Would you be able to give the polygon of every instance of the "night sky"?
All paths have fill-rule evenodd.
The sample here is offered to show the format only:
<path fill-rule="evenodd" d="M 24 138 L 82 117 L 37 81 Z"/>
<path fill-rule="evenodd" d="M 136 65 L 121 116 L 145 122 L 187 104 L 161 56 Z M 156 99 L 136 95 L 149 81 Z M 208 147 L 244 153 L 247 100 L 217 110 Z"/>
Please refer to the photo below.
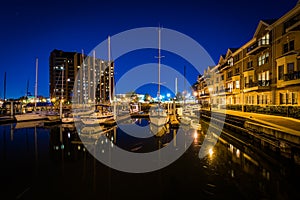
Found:
<path fill-rule="evenodd" d="M 196 1 L 186 0 L 158 1 L 149 0 L 143 1 L 134 0 L 120 1 L 115 0 L 105 1 L 97 1 L 89 0 L 79 1 L 75 0 L 71 1 L 62 0 L 40 1 L 11 0 L 1 2 L 0 15 L 1 30 L 0 35 L 1 52 L 0 73 L 0 99 L 4 96 L 3 82 L 5 71 L 7 75 L 7 87 L 6 98 L 17 98 L 26 94 L 27 80 L 29 80 L 29 91 L 34 95 L 35 75 L 35 59 L 39 58 L 38 94 L 49 97 L 49 54 L 54 49 L 60 49 L 64 51 L 74 51 L 81 52 L 82 48 L 86 52 L 91 51 L 98 44 L 107 39 L 108 35 L 114 35 L 125 30 L 142 27 L 154 27 L 161 26 L 181 32 L 196 40 L 208 52 L 215 63 L 217 63 L 221 54 L 225 54 L 229 47 L 239 47 L 251 39 L 260 19 L 271 19 L 280 17 L 296 5 L 297 0 L 253 0 L 249 1 L 223 0 Z M 120 76 L 134 65 L 146 62 L 147 58 L 134 55 L 134 59 L 124 58 L 116 60 L 116 76 Z M 196 81 L 197 74 L 191 69 L 187 69 L 187 78 L 192 81 Z M 157 51 L 153 51 L 150 55 L 151 59 Z M 123 69 L 117 69 L 118 64 Z M 186 64 L 182 61 L 181 67 Z M 204 69 L 208 66 L 200 66 Z"/>

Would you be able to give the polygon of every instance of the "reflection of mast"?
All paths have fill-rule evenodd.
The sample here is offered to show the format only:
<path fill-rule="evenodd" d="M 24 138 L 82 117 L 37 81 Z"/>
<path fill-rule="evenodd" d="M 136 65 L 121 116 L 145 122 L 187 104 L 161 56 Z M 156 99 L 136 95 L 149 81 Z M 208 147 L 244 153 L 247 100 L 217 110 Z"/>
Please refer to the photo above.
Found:
<path fill-rule="evenodd" d="M 61 149 L 61 154 L 62 168 L 62 173 L 64 173 L 64 151 L 63 136 L 63 129 L 61 124 L 60 127 L 60 143 L 61 147 L 60 145 Z"/>
<path fill-rule="evenodd" d="M 34 137 L 35 151 L 35 163 L 36 167 L 35 172 L 38 173 L 38 153 L 37 138 L 37 129 L 35 125 L 34 130 Z"/>

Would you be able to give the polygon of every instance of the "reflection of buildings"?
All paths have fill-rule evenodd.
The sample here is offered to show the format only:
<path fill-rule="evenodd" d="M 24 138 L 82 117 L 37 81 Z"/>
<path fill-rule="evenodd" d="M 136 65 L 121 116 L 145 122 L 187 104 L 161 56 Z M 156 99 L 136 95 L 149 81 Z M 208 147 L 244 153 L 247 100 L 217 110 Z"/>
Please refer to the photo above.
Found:
<path fill-rule="evenodd" d="M 50 81 L 49 85 L 50 97 L 52 100 L 56 99 L 56 100 L 60 99 L 63 91 L 63 98 L 67 101 L 71 101 L 73 96 L 76 95 L 78 103 L 86 102 L 90 100 L 94 101 L 95 96 L 97 102 L 103 102 L 108 101 L 112 94 L 113 89 L 114 77 L 114 62 L 111 62 L 111 66 L 109 70 L 109 63 L 100 59 L 94 58 L 94 56 L 87 56 L 80 53 L 74 52 L 65 52 L 61 50 L 56 50 L 56 49 L 51 52 L 49 59 L 49 67 Z M 76 91 L 72 91 L 75 85 Z M 111 94 L 108 92 L 111 91 Z"/>
<path fill-rule="evenodd" d="M 221 55 L 218 64 L 215 66 L 209 67 L 205 70 L 203 75 L 198 77 L 198 99 L 203 103 L 213 104 L 212 106 L 222 105 L 226 104 L 241 110 L 243 105 L 257 105 L 264 107 L 267 105 L 299 105 L 300 89 L 300 2 L 292 9 L 278 20 L 261 20 L 258 25 L 252 39 L 239 48 L 229 48 L 225 55 Z"/>
<path fill-rule="evenodd" d="M 71 158 L 75 159 L 79 157 L 84 156 L 82 154 L 84 150 L 84 146 L 81 141 L 78 135 L 74 126 L 72 127 L 65 127 L 61 126 L 53 127 L 50 129 L 49 148 L 51 155 L 51 156 L 54 160 L 59 161 L 62 159 L 67 158 Z"/>

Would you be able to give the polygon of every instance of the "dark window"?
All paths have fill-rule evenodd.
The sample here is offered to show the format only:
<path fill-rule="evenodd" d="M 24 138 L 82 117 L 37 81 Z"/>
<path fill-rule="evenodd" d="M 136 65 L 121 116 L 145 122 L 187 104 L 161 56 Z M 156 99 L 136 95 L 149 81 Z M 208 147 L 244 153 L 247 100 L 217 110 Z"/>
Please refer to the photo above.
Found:
<path fill-rule="evenodd" d="M 249 83 L 253 83 L 253 76 L 251 74 L 249 77 Z"/>
<path fill-rule="evenodd" d="M 289 49 L 290 51 L 294 50 L 294 41 L 295 40 L 289 42 Z"/>
<path fill-rule="evenodd" d="M 298 104 L 298 100 L 297 102 L 298 99 L 298 97 L 297 93 L 292 93 L 292 104 Z"/>
<path fill-rule="evenodd" d="M 227 78 L 231 78 L 232 76 L 232 71 L 229 71 L 227 74 Z"/>
<path fill-rule="evenodd" d="M 238 72 L 239 74 L 239 68 L 238 66 L 235 70 L 236 75 Z"/>
<path fill-rule="evenodd" d="M 289 74 L 293 74 L 294 72 L 294 63 L 288 63 L 287 66 L 287 73 Z"/>
<path fill-rule="evenodd" d="M 287 53 L 288 51 L 288 43 L 287 43 L 283 45 L 283 53 Z"/>
<path fill-rule="evenodd" d="M 284 44 L 283 47 L 283 54 L 288 52 L 294 50 L 295 46 L 294 48 L 294 40 L 293 40 L 289 42 Z"/>
<path fill-rule="evenodd" d="M 224 80 L 224 75 L 222 75 L 221 78 L 221 80 Z"/>
<path fill-rule="evenodd" d="M 280 94 L 280 104 L 285 104 L 285 94 L 281 93 Z"/>
<path fill-rule="evenodd" d="M 282 65 L 280 66 L 278 66 L 278 80 L 283 80 L 284 74 L 284 66 Z"/>
<path fill-rule="evenodd" d="M 248 69 L 253 67 L 253 63 L 254 62 L 250 61 L 247 63 L 247 67 Z"/>

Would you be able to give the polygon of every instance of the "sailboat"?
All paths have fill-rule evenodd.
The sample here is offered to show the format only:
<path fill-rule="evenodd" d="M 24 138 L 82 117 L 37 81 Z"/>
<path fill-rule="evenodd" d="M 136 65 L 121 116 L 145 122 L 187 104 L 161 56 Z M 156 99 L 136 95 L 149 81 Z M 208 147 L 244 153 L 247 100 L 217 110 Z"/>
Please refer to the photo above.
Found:
<path fill-rule="evenodd" d="M 163 135 L 167 130 L 166 126 L 169 120 L 169 119 L 168 115 L 164 109 L 161 104 L 160 95 L 160 71 L 161 47 L 161 28 L 159 28 L 158 31 L 158 76 L 158 94 L 157 92 L 158 104 L 152 107 L 155 107 L 151 109 L 149 114 L 150 118 L 150 129 L 154 135 L 159 137 Z"/>
<path fill-rule="evenodd" d="M 36 110 L 37 102 L 37 90 L 38 72 L 38 58 L 36 58 L 36 75 L 35 92 L 35 100 L 34 111 L 30 113 L 18 114 L 14 115 L 15 118 L 17 122 L 25 121 L 38 120 L 43 120 L 48 119 L 48 118 L 45 112 L 39 111 Z"/>
<path fill-rule="evenodd" d="M 95 104 L 94 106 L 98 107 L 98 109 L 94 110 L 92 114 L 83 116 L 81 116 L 81 120 L 83 124 L 88 125 L 96 125 L 103 124 L 109 121 L 115 121 L 116 114 L 115 113 L 116 109 L 114 109 L 114 113 L 110 111 L 109 111 L 108 107 L 111 105 L 112 99 L 113 99 L 111 90 L 112 90 L 111 72 L 111 68 L 110 49 L 110 37 L 108 37 L 108 62 L 109 72 L 108 76 L 109 82 L 109 103 L 108 105 L 102 104 Z M 94 60 L 95 58 L 95 50 L 93 54 Z M 100 95 L 101 97 L 101 93 L 100 91 Z M 115 102 L 113 102 L 114 104 L 115 106 Z M 94 93 L 95 95 L 95 90 Z"/>

